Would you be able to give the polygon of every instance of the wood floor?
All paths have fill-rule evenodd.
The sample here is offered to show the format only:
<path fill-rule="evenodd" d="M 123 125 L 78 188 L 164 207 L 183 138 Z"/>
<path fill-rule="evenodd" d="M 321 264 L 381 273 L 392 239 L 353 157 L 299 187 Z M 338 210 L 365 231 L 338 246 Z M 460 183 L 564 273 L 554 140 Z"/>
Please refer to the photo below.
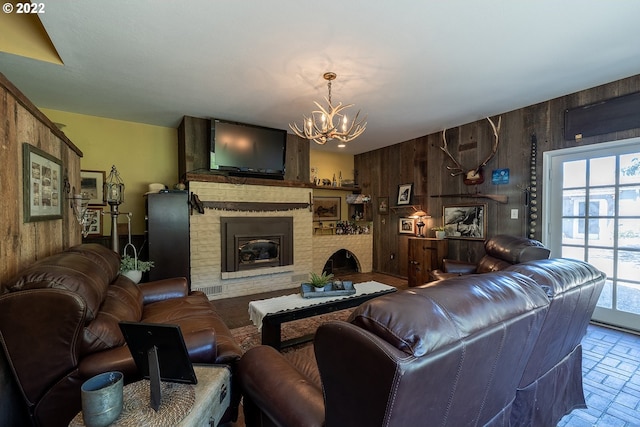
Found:
<path fill-rule="evenodd" d="M 294 288 L 231 298 L 216 300 L 212 301 L 217 311 L 225 321 L 230 329 L 233 329 L 251 324 L 248 313 L 248 305 L 250 301 L 276 297 L 278 296 L 299 293 L 299 287 Z M 401 289 L 405 289 L 408 287 L 406 279 L 379 273 L 351 273 L 347 274 L 342 274 L 338 277 L 342 280 L 351 280 L 355 283 L 370 281 L 375 281 L 389 285 Z"/>

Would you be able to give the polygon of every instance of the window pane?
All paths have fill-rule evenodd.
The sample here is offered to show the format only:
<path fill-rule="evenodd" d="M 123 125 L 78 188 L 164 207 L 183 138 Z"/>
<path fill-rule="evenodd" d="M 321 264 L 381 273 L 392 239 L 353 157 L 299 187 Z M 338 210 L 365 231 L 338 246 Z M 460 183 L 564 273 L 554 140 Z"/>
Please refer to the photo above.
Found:
<path fill-rule="evenodd" d="M 601 294 L 598 301 L 597 306 L 599 307 L 611 309 L 613 308 L 612 299 L 613 292 L 612 291 L 613 288 L 611 280 L 606 280 Z"/>
<path fill-rule="evenodd" d="M 640 314 L 640 286 L 636 284 L 618 281 L 617 284 L 617 308 L 618 310 L 636 314 Z"/>
<path fill-rule="evenodd" d="M 563 190 L 563 216 L 571 216 L 584 215 L 584 206 L 586 198 L 586 192 L 583 188 L 578 190 Z M 582 208 L 582 214 L 580 213 Z"/>
<path fill-rule="evenodd" d="M 618 245 L 622 247 L 635 248 L 640 248 L 640 219 L 620 218 L 618 228 Z"/>
<path fill-rule="evenodd" d="M 597 268 L 602 271 L 609 277 L 613 277 L 613 250 L 605 249 L 590 248 L 588 252 L 588 262 Z"/>
<path fill-rule="evenodd" d="M 580 247 L 562 246 L 562 255 L 560 255 L 564 258 L 571 258 L 583 261 L 585 260 L 584 255 L 584 248 Z"/>
<path fill-rule="evenodd" d="M 622 216 L 635 216 L 640 215 L 640 186 L 632 186 L 628 187 L 623 187 L 619 189 L 619 214 Z"/>
<path fill-rule="evenodd" d="M 615 184 L 615 175 L 616 169 L 615 156 L 608 157 L 590 159 L 590 173 L 589 182 L 590 186 L 609 185 Z"/>
<path fill-rule="evenodd" d="M 620 184 L 635 183 L 640 183 L 640 152 L 620 156 Z"/>
<path fill-rule="evenodd" d="M 585 242 L 584 224 L 584 220 L 579 218 L 566 218 L 562 220 L 562 233 L 563 231 L 562 240 L 562 244 L 572 244 L 583 245 Z"/>
<path fill-rule="evenodd" d="M 620 250 L 618 253 L 618 257 L 617 268 L 618 268 L 617 277 L 624 280 L 640 281 L 640 252 Z"/>
<path fill-rule="evenodd" d="M 564 162 L 563 165 L 563 188 L 578 187 L 586 187 L 586 160 L 578 160 L 580 161 Z"/>

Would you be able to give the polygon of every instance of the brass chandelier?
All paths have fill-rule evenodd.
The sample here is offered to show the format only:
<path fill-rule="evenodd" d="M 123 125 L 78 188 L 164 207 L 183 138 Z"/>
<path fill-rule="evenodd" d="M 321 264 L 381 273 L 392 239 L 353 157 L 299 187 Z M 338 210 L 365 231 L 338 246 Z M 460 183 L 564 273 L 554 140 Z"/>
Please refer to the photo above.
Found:
<path fill-rule="evenodd" d="M 323 78 L 328 81 L 328 97 L 325 98 L 328 104 L 328 109 L 323 108 L 319 103 L 314 101 L 319 110 L 313 110 L 310 117 L 303 116 L 304 120 L 303 128 L 301 130 L 296 123 L 289 125 L 291 129 L 297 136 L 311 140 L 323 146 L 327 141 L 335 139 L 340 142 L 339 147 L 344 147 L 346 143 L 352 141 L 363 133 L 367 125 L 366 118 L 358 122 L 360 111 L 357 112 L 355 117 L 350 124 L 346 115 L 341 112 L 346 109 L 353 106 L 355 104 L 344 105 L 340 102 L 335 106 L 332 105 L 331 90 L 332 81 L 338 76 L 332 72 L 325 72 Z"/>

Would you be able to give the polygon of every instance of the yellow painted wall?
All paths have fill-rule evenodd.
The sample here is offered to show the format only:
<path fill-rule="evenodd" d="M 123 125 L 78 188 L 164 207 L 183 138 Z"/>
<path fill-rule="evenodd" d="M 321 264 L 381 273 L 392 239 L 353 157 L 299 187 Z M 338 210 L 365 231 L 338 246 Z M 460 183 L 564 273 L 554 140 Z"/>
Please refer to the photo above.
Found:
<path fill-rule="evenodd" d="M 178 172 L 177 151 L 177 129 L 117 120 L 47 109 L 41 109 L 47 117 L 55 123 L 64 124 L 63 131 L 76 146 L 82 150 L 84 156 L 81 160 L 81 169 L 105 171 L 108 177 L 112 164 L 116 166 L 125 185 L 125 201 L 120 207 L 120 212 L 132 212 L 132 234 L 143 234 L 145 229 L 145 207 L 143 194 L 148 191 L 148 184 L 158 182 L 172 188 L 177 181 Z M 103 235 L 111 235 L 110 216 L 103 216 Z M 126 216 L 120 216 L 119 223 L 127 224 Z M 109 207 L 105 205 L 104 210 L 108 211 Z"/>
<path fill-rule="evenodd" d="M 318 177 L 321 179 L 325 178 L 331 180 L 335 174 L 337 180 L 341 171 L 343 179 L 354 179 L 354 156 L 352 155 L 328 152 L 311 149 L 310 152 L 310 166 L 313 171 L 315 167 L 318 171 Z"/>

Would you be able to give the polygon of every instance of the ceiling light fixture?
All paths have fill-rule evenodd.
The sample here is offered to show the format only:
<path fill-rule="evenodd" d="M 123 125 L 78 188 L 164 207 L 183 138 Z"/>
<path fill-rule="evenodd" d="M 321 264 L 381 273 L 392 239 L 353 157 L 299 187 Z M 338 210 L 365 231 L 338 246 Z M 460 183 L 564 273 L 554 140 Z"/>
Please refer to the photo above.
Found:
<path fill-rule="evenodd" d="M 335 106 L 332 105 L 331 92 L 332 81 L 338 76 L 332 72 L 326 72 L 323 76 L 328 83 L 328 97 L 324 99 L 328 102 L 328 109 L 323 108 L 318 102 L 314 102 L 319 109 L 312 112 L 310 117 L 303 116 L 305 121 L 301 130 L 296 123 L 288 125 L 294 133 L 300 137 L 314 141 L 318 144 L 323 145 L 330 140 L 335 139 L 340 142 L 339 147 L 344 147 L 346 143 L 351 141 L 361 135 L 364 131 L 367 125 L 366 118 L 358 122 L 360 111 L 357 112 L 355 118 L 349 123 L 347 116 L 341 112 L 355 104 L 344 105 L 340 102 Z"/>

